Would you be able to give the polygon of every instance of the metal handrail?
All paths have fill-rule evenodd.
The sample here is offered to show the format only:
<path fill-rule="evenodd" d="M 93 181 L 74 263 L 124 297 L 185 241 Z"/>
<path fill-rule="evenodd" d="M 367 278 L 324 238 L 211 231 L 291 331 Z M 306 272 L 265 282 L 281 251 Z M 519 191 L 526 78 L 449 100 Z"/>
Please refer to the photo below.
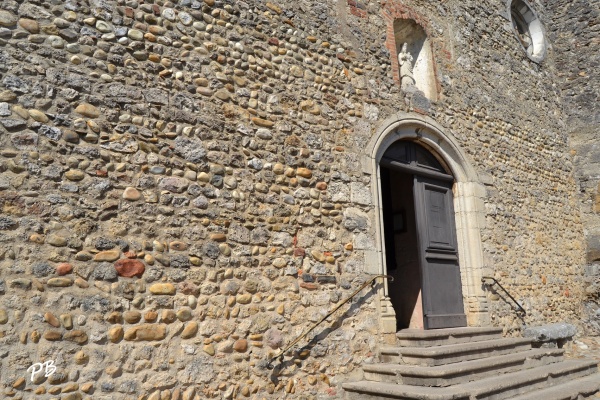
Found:
<path fill-rule="evenodd" d="M 395 279 L 391 276 L 387 275 L 375 275 L 364 283 L 348 297 L 339 303 L 323 317 L 317 322 L 295 339 L 284 349 L 278 354 L 270 359 L 266 365 L 268 369 L 272 369 L 273 367 L 272 363 L 277 359 L 282 357 L 293 347 L 304 338 L 318 326 L 333 314 L 345 304 L 353 298 L 365 288 L 379 278 L 386 279 L 392 281 Z"/>
<path fill-rule="evenodd" d="M 493 277 L 486 276 L 482 276 L 481 282 L 485 285 L 494 286 L 492 285 L 497 284 L 504 292 L 514 303 L 516 305 L 516 309 L 514 306 L 513 309 L 516 312 L 521 312 L 525 317 L 527 314 L 525 310 L 509 292 L 502 286 L 498 280 Z M 487 285 L 486 280 L 492 280 L 493 282 L 492 284 L 488 284 Z"/>

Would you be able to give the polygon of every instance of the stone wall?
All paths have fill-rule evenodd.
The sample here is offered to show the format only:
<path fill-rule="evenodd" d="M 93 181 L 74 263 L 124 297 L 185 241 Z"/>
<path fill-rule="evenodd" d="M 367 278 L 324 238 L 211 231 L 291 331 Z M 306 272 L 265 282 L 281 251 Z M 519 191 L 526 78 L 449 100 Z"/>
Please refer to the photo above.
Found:
<path fill-rule="evenodd" d="M 597 142 L 599 132 L 600 112 L 597 105 L 600 98 L 600 40 L 598 36 L 600 32 L 600 2 L 592 0 L 571 2 L 559 1 L 550 2 L 558 10 L 551 31 L 557 52 L 557 77 L 562 90 L 565 118 L 565 130 L 570 136 L 570 146 L 573 152 L 586 240 L 586 295 L 589 301 L 585 302 L 586 312 L 584 319 L 590 334 L 600 335 L 600 313 L 598 305 L 598 294 L 600 290 L 600 275 L 598 269 L 600 258 L 600 149 Z"/>
<path fill-rule="evenodd" d="M 529 311 L 528 324 L 579 319 L 582 295 L 583 238 L 569 154 L 554 51 L 541 66 L 530 61 L 518 44 L 501 2 L 427 1 L 386 2 L 360 1 L 283 2 L 198 0 L 140 2 L 101 0 L 57 2 L 0 0 L 0 323 L 2 396 L 12 398 L 176 399 L 231 398 L 340 398 L 339 382 L 360 377 L 360 364 L 374 355 L 380 338 L 377 292 L 366 289 L 352 307 L 312 334 L 318 338 L 270 372 L 264 362 L 366 280 L 364 251 L 377 247 L 371 176 L 362 172 L 361 157 L 379 122 L 400 111 L 429 115 L 459 142 L 487 188 L 482 235 L 486 272 L 500 278 Z M 387 34 L 391 14 L 417 19 L 432 42 L 438 101 L 403 96 L 399 88 L 396 63 Z M 490 294 L 491 321 L 509 331 L 521 328 L 509 306 Z M 31 365 L 52 360 L 58 369 L 51 377 L 26 372 Z M 553 10 L 538 10 L 542 18 Z"/>

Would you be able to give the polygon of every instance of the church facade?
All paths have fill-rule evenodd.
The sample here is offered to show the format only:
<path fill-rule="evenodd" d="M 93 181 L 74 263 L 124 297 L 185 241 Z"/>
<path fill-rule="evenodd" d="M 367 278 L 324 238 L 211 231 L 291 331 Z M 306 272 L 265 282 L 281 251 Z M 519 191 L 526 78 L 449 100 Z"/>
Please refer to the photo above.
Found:
<path fill-rule="evenodd" d="M 497 325 L 509 336 L 519 335 L 524 327 L 564 321 L 577 326 L 580 334 L 597 335 L 592 222 L 595 208 L 589 205 L 597 184 L 593 170 L 583 168 L 594 155 L 593 139 L 597 126 L 597 73 L 594 68 L 598 6 L 592 2 L 364 0 L 295 1 L 164 0 L 0 1 L 0 342 L 0 387 L 6 398 L 182 399 L 231 398 L 304 399 L 345 398 L 341 383 L 362 378 L 361 365 L 374 357 L 380 345 L 393 341 L 398 330 Z M 280 358 L 285 347 L 374 276 L 380 276 Z M 500 282 L 527 312 L 525 319 L 513 311 L 514 304 L 485 285 L 491 277 Z"/>

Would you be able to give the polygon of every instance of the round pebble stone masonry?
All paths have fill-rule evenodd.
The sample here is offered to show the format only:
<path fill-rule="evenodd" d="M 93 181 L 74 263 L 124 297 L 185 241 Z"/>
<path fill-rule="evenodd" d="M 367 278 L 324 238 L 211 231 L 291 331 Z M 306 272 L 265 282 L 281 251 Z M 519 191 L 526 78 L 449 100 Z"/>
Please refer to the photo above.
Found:
<path fill-rule="evenodd" d="M 564 322 L 577 329 L 573 343 L 596 343 L 583 335 L 598 334 L 595 208 L 598 182 L 594 167 L 594 27 L 598 18 L 585 3 L 552 0 L 541 5 L 523 0 L 442 2 L 411 0 L 366 1 L 150 0 L 31 1 L 4 0 L 0 14 L 0 399 L 345 399 L 343 384 L 364 378 L 364 365 L 375 364 L 383 347 L 395 343 L 397 329 L 435 323 L 426 306 L 433 289 L 421 280 L 420 237 L 410 230 L 450 233 L 442 264 L 454 263 L 454 275 L 434 282 L 450 287 L 458 309 L 452 324 L 501 327 L 505 336 L 521 336 L 522 328 Z M 396 277 L 367 287 L 268 369 L 269 360 L 377 273 Z M 481 285 L 481 276 L 495 276 L 528 312 L 523 322 L 502 298 Z M 424 203 L 448 211 L 432 231 L 418 219 Z M 37 364 L 57 370 L 31 374 Z M 583 349 L 570 344 L 569 351 L 579 356 Z"/>

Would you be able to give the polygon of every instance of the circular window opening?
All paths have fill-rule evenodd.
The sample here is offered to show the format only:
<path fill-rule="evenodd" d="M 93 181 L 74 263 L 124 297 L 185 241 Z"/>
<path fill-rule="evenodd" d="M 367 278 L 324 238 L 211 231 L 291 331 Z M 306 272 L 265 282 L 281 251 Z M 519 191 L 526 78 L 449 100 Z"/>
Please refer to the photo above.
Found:
<path fill-rule="evenodd" d="M 520 43 L 525 50 L 529 58 L 536 62 L 540 62 L 544 59 L 546 52 L 546 42 L 542 24 L 536 14 L 526 1 L 522 0 L 512 0 L 510 3 L 510 15 L 515 33 Z"/>

